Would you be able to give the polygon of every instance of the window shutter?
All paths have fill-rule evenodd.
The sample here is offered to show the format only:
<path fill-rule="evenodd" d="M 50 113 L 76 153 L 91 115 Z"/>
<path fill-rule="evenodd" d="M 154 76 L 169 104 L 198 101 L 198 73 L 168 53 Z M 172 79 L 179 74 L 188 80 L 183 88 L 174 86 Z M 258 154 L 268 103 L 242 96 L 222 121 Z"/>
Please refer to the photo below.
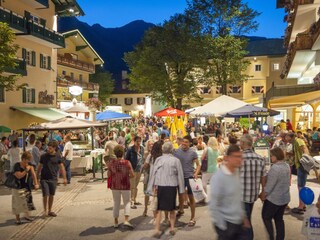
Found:
<path fill-rule="evenodd" d="M 34 103 L 35 103 L 35 89 L 31 89 L 31 102 Z"/>
<path fill-rule="evenodd" d="M 5 102 L 4 95 L 4 87 L 0 87 L 0 102 Z"/>
<path fill-rule="evenodd" d="M 25 103 L 26 103 L 26 88 L 23 88 L 22 91 L 22 102 Z"/>
<path fill-rule="evenodd" d="M 22 57 L 25 62 L 26 58 L 27 52 L 25 48 L 22 48 Z"/>
<path fill-rule="evenodd" d="M 40 68 L 43 68 L 43 54 L 40 54 Z"/>
<path fill-rule="evenodd" d="M 36 66 L 36 55 L 35 51 L 32 51 L 32 55 L 31 64 L 32 66 Z"/>
<path fill-rule="evenodd" d="M 51 58 L 49 55 L 47 58 L 47 69 L 50 70 L 51 70 Z"/>

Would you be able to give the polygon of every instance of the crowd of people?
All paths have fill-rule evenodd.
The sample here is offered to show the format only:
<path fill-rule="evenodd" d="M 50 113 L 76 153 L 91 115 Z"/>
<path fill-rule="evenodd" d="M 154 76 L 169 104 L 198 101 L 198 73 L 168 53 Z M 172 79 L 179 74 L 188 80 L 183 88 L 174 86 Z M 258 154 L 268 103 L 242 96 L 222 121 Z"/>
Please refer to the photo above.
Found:
<path fill-rule="evenodd" d="M 242 128 L 241 134 L 237 131 L 230 131 L 229 135 L 224 137 L 225 130 L 221 130 L 219 126 L 209 124 L 210 135 L 200 135 L 195 127 L 189 126 L 189 135 L 172 137 L 165 122 L 152 118 L 134 122 L 127 122 L 120 127 L 112 126 L 105 137 L 103 129 L 96 129 L 93 141 L 96 146 L 105 149 L 104 163 L 107 169 L 108 185 L 112 192 L 113 200 L 113 208 L 114 228 L 118 228 L 120 212 L 121 198 L 124 206 L 124 226 L 133 230 L 134 226 L 130 222 L 130 211 L 137 209 L 137 205 L 143 205 L 137 200 L 139 185 L 143 176 L 144 206 L 143 216 L 147 216 L 151 209 L 154 220 L 155 230 L 154 237 L 160 238 L 163 233 L 160 228 L 161 222 L 170 226 L 170 234 L 175 236 L 176 230 L 175 225 L 176 219 L 185 214 L 185 209 L 190 208 L 190 219 L 186 225 L 193 228 L 196 224 L 196 203 L 190 182 L 201 178 L 203 187 L 208 196 L 198 204 L 208 205 L 212 222 L 219 239 L 254 239 L 254 233 L 251 221 L 251 217 L 255 202 L 259 199 L 263 200 L 262 217 L 269 239 L 285 239 L 285 224 L 283 218 L 285 211 L 290 211 L 294 214 L 304 214 L 306 209 L 304 204 L 300 199 L 299 206 L 289 209 L 290 197 L 291 174 L 296 174 L 298 180 L 297 184 L 299 189 L 305 187 L 308 172 L 300 161 L 304 154 L 309 155 L 308 141 L 302 134 L 296 133 L 291 130 L 280 130 L 273 143 L 270 152 L 271 168 L 267 159 L 254 152 L 253 144 L 256 138 Z M 52 209 L 59 171 L 62 175 L 64 184 L 71 183 L 70 164 L 72 160 L 73 150 L 70 133 L 61 137 L 60 142 L 52 138 L 46 145 L 46 151 L 41 154 L 41 142 L 31 134 L 28 138 L 29 149 L 20 156 L 16 142 L 13 141 L 11 148 L 5 150 L 12 162 L 12 170 L 21 183 L 21 189 L 12 191 L 12 204 L 13 212 L 16 216 L 16 223 L 20 225 L 20 214 L 26 212 L 25 220 L 33 221 L 27 211 L 33 210 L 31 188 L 37 189 L 41 186 L 43 196 L 44 216 L 56 217 Z"/>

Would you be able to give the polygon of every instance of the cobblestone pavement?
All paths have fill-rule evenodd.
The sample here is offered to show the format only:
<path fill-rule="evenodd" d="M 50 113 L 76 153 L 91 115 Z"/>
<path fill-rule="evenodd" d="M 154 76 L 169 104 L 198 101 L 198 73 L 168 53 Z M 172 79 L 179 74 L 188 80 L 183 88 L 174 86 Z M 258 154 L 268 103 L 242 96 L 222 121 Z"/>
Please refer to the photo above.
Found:
<path fill-rule="evenodd" d="M 112 195 L 110 190 L 106 188 L 106 182 L 91 180 L 91 175 L 79 177 L 74 177 L 72 183 L 66 186 L 60 185 L 58 187 L 53 210 L 59 215 L 54 218 L 50 217 L 42 218 L 42 200 L 41 191 L 33 192 L 34 202 L 37 208 L 33 214 L 37 219 L 31 223 L 26 223 L 19 226 L 14 225 L 14 217 L 11 213 L 11 191 L 0 185 L 0 240 L 12 239 L 16 240 L 23 239 L 33 240 L 56 239 L 64 240 L 83 239 L 110 239 L 143 240 L 151 239 L 154 229 L 152 214 L 150 210 L 147 217 L 142 216 L 144 206 L 138 206 L 137 210 L 131 209 L 130 221 L 136 228 L 132 231 L 126 228 L 122 224 L 117 230 L 113 228 L 112 207 Z M 178 221 L 176 226 L 178 230 L 176 236 L 172 237 L 168 234 L 168 226 L 162 225 L 164 233 L 160 239 L 180 239 L 185 240 L 192 239 L 202 240 L 215 239 L 215 234 L 212 228 L 207 206 L 202 206 L 198 205 L 196 209 L 196 220 L 197 222 L 195 227 L 188 227 L 187 223 L 190 217 L 190 210 L 186 209 L 185 214 Z M 288 213 L 285 215 L 286 233 L 286 239 L 293 240 L 305 238 L 300 235 L 302 217 L 293 215 Z M 267 239 L 261 216 L 262 203 L 259 199 L 254 206 L 252 221 L 256 240 L 262 240 Z M 293 176 L 291 191 L 291 207 L 296 207 L 298 202 L 297 195 L 296 180 Z M 317 196 L 320 192 L 319 185 L 312 175 L 308 181 L 308 186 L 312 188 Z M 139 202 L 143 203 L 144 199 L 142 191 L 142 184 L 141 182 L 138 197 Z M 120 222 L 123 221 L 123 210 L 120 211 Z"/>

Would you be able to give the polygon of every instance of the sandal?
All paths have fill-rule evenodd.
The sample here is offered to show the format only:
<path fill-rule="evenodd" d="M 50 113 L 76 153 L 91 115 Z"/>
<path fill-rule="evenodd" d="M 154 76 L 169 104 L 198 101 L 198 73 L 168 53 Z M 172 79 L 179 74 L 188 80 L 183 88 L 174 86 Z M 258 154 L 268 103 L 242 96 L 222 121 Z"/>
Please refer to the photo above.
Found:
<path fill-rule="evenodd" d="M 162 231 L 158 231 L 160 232 L 157 232 L 151 236 L 154 238 L 160 239 L 164 232 Z"/>
<path fill-rule="evenodd" d="M 176 215 L 176 217 L 180 217 L 184 215 L 184 211 L 178 211 Z"/>
<path fill-rule="evenodd" d="M 53 212 L 49 212 L 48 215 L 48 216 L 55 217 L 57 216 L 57 214 Z"/>
<path fill-rule="evenodd" d="M 124 226 L 130 229 L 133 229 L 134 228 L 132 224 L 128 222 L 124 222 L 123 225 Z"/>
<path fill-rule="evenodd" d="M 31 217 L 24 217 L 24 219 L 30 222 L 34 221 L 35 219 Z"/>
<path fill-rule="evenodd" d="M 21 220 L 16 220 L 18 221 L 15 221 L 16 226 L 17 225 L 21 225 L 22 224 Z"/>
<path fill-rule="evenodd" d="M 304 215 L 304 210 L 300 208 L 294 208 L 290 211 L 293 213 L 302 215 L 303 213 Z"/>
<path fill-rule="evenodd" d="M 169 233 L 172 237 L 173 236 L 176 234 L 176 229 L 172 230 L 170 230 Z"/>
<path fill-rule="evenodd" d="M 188 224 L 189 227 L 191 227 L 195 226 L 196 222 L 194 219 L 192 220 L 190 220 Z"/>

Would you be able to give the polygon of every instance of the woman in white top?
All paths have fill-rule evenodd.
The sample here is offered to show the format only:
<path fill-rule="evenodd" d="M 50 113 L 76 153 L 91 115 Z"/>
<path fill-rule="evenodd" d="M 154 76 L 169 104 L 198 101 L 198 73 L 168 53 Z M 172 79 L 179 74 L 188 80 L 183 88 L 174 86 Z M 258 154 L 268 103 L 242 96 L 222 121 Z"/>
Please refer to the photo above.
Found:
<path fill-rule="evenodd" d="M 10 162 L 10 171 L 13 171 L 13 168 L 15 164 L 16 163 L 21 161 L 20 156 L 20 150 L 18 146 L 18 140 L 14 140 L 12 143 L 12 148 L 9 149 L 7 154 L 9 158 Z"/>

